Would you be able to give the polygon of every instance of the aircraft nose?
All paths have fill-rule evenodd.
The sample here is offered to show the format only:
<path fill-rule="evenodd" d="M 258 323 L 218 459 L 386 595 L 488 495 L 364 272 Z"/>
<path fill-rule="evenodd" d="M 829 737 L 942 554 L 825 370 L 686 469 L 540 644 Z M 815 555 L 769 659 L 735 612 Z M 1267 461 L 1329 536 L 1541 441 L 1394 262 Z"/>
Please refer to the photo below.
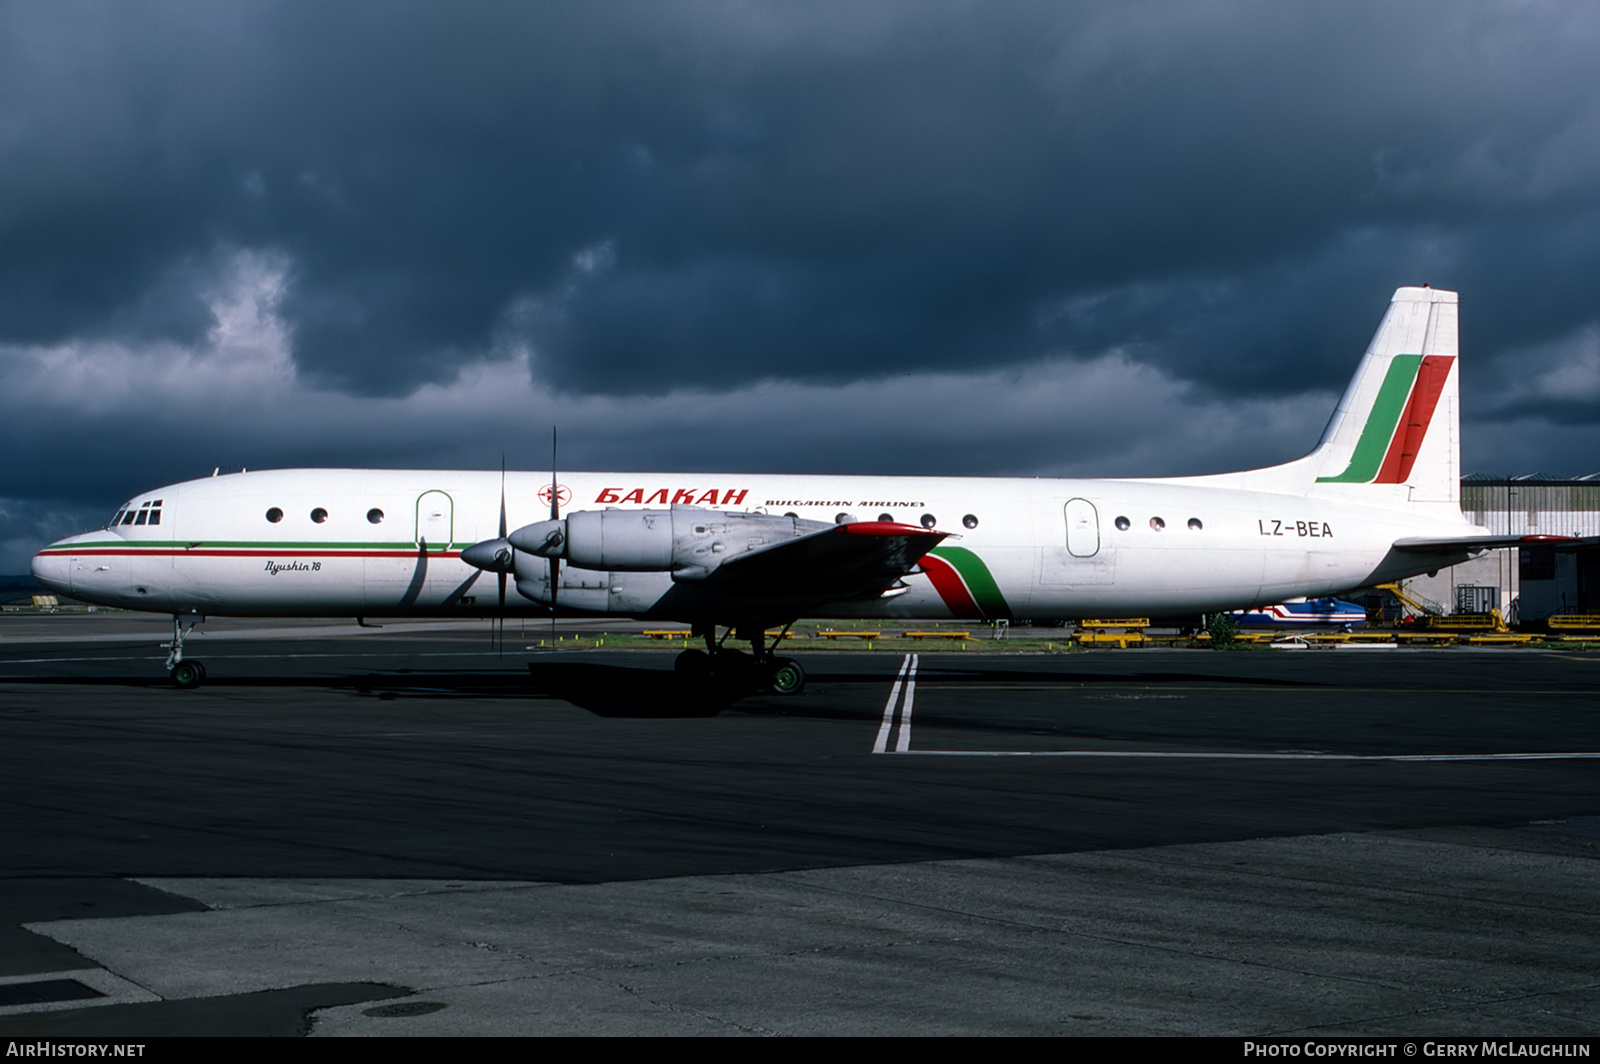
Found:
<path fill-rule="evenodd" d="M 54 545 L 35 555 L 31 562 L 31 571 L 34 578 L 43 587 L 56 594 L 70 594 L 70 560 L 65 554 L 51 552 Z"/>

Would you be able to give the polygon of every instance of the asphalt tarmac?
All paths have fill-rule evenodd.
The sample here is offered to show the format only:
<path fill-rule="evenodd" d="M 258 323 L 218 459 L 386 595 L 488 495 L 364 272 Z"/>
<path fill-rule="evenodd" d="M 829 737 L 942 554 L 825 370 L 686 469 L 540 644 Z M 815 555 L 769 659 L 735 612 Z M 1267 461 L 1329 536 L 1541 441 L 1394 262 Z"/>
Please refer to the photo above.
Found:
<path fill-rule="evenodd" d="M 804 694 L 708 701 L 674 679 L 670 651 L 535 651 L 517 630 L 495 654 L 483 625 L 212 621 L 189 648 L 210 674 L 199 691 L 172 690 L 160 666 L 158 618 L 0 617 L 0 1035 L 300 1034 L 1453 1034 L 1594 1036 L 1600 1028 L 1600 654 L 1496 649 L 1337 651 L 1112 650 L 1050 654 L 796 651 L 811 676 Z"/>

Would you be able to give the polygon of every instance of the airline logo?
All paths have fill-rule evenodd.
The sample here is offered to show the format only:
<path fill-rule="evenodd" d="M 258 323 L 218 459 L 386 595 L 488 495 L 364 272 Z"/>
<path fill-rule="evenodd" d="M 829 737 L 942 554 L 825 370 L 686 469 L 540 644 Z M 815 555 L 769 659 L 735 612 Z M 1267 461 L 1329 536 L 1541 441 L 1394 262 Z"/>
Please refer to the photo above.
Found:
<path fill-rule="evenodd" d="M 941 545 L 922 557 L 921 565 L 946 606 L 955 617 L 982 619 L 1011 618 L 1011 611 L 992 574 L 979 556 L 968 549 Z"/>
<path fill-rule="evenodd" d="M 662 487 L 650 488 L 636 487 L 626 491 L 621 487 L 604 487 L 593 501 L 599 504 L 617 504 L 719 506 L 740 505 L 749 493 L 747 489 L 728 489 L 719 493 L 719 489 L 672 488 Z"/>
<path fill-rule="evenodd" d="M 1451 356 L 1411 354 L 1393 357 L 1347 468 L 1338 476 L 1318 477 L 1318 483 L 1403 484 L 1408 480 L 1455 359 Z"/>

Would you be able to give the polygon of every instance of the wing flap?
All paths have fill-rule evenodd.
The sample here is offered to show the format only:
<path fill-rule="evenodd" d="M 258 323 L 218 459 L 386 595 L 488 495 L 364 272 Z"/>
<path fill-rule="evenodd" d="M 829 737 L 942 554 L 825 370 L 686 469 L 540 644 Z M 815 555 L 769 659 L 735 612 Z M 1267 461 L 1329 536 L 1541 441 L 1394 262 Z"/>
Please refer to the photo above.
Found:
<path fill-rule="evenodd" d="M 888 590 L 914 569 L 922 557 L 950 534 L 894 522 L 859 522 L 832 527 L 750 551 L 699 574 L 683 571 L 674 575 L 677 580 L 693 580 L 719 592 L 758 596 L 844 598 Z"/>

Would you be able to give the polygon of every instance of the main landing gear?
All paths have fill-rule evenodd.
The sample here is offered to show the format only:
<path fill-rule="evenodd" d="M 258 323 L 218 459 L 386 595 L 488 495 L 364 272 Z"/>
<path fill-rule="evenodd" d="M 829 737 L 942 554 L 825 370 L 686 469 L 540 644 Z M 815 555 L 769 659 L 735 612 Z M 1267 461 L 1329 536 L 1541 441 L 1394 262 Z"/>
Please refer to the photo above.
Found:
<path fill-rule="evenodd" d="M 782 695 L 797 695 L 803 690 L 806 678 L 804 670 L 796 659 L 777 656 L 765 644 L 765 631 L 758 628 L 751 640 L 753 653 L 749 655 L 737 650 L 724 648 L 723 644 L 735 632 L 731 628 L 721 639 L 717 638 L 715 625 L 695 625 L 692 634 L 705 639 L 707 650 L 688 649 L 679 654 L 675 662 L 675 672 L 688 681 L 748 686 Z M 774 646 L 784 637 L 781 633 Z"/>
<path fill-rule="evenodd" d="M 184 641 L 197 625 L 205 620 L 203 615 L 191 614 L 173 614 L 174 635 L 171 642 L 161 644 L 162 648 L 171 650 L 165 664 L 173 683 L 178 689 L 191 689 L 199 687 L 207 677 L 204 664 L 197 660 L 185 660 L 183 653 Z"/>

